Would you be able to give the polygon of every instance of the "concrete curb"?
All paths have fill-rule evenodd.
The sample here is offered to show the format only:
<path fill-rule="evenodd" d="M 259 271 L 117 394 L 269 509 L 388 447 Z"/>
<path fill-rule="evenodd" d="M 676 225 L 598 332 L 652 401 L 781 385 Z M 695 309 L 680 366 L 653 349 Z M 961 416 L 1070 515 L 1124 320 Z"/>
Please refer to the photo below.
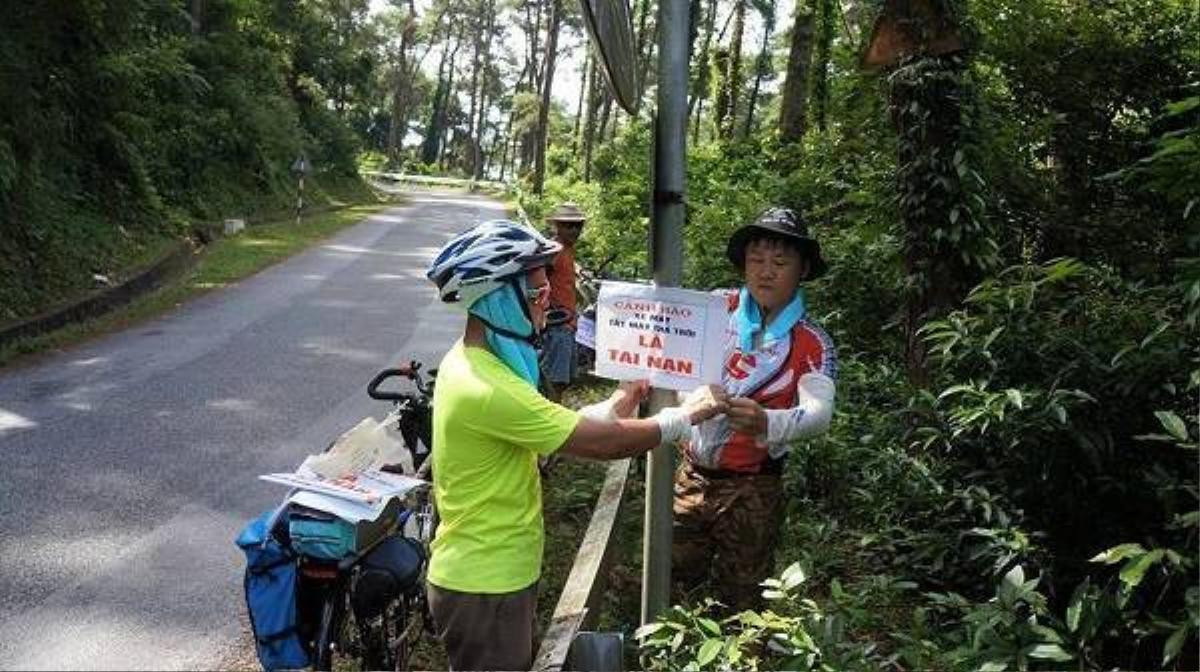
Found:
<path fill-rule="evenodd" d="M 162 285 L 166 280 L 181 274 L 194 264 L 197 249 L 188 240 L 184 240 L 153 262 L 145 269 L 119 285 L 98 290 L 69 305 L 52 310 L 14 324 L 0 326 L 0 348 L 21 339 L 38 336 L 87 319 L 96 317 L 124 305 Z"/>
<path fill-rule="evenodd" d="M 6 346 L 20 339 L 38 336 L 87 319 L 97 317 L 129 303 L 135 299 L 163 285 L 165 281 L 181 274 L 192 266 L 199 250 L 220 238 L 224 237 L 223 220 L 197 222 L 192 225 L 189 237 L 180 241 L 176 247 L 164 254 L 142 271 L 119 285 L 96 290 L 76 302 L 12 324 L 0 324 L 0 347 Z M 358 204 L 338 205 L 323 204 L 304 209 L 305 217 L 353 207 Z M 248 219 L 246 223 L 251 226 L 276 221 L 280 218 Z"/>

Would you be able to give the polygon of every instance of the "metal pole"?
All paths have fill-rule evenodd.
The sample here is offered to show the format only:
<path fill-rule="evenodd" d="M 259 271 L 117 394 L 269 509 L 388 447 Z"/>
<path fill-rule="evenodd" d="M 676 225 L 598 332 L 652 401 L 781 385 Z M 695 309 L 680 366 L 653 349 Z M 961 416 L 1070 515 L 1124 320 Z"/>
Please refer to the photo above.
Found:
<path fill-rule="evenodd" d="M 302 172 L 301 172 L 299 175 L 298 192 L 298 196 L 296 208 L 296 225 L 299 226 L 301 222 L 301 217 L 303 206 L 304 175 Z"/>
<path fill-rule="evenodd" d="M 684 202 L 687 117 L 687 91 L 689 60 L 689 0 L 660 0 L 658 19 L 659 32 L 657 110 L 655 122 L 654 183 L 651 237 L 651 255 L 655 285 L 678 286 L 682 278 L 682 229 L 685 215 Z M 643 559 L 641 622 L 648 623 L 670 604 L 673 488 L 675 446 L 661 445 L 652 451 L 647 467 Z M 652 413 L 674 403 L 674 392 L 655 388 L 650 399 Z"/>

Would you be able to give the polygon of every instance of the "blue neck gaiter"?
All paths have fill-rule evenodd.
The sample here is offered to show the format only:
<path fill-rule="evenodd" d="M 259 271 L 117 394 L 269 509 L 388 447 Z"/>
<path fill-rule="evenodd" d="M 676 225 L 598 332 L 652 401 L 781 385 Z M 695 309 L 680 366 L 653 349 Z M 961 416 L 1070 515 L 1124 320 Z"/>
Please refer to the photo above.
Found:
<path fill-rule="evenodd" d="M 480 318 L 485 323 L 485 335 L 492 352 L 506 364 L 513 372 L 536 387 L 539 381 L 539 370 L 537 353 L 533 345 L 527 340 L 500 333 L 496 328 L 518 335 L 533 338 L 534 328 L 522 304 L 525 300 L 523 295 L 528 288 L 524 275 L 517 277 L 515 286 L 509 282 L 476 300 L 470 307 L 468 312 Z"/>
<path fill-rule="evenodd" d="M 763 317 L 757 304 L 746 287 L 742 287 L 739 294 L 739 304 L 734 316 L 738 334 L 740 351 L 748 353 L 753 351 L 753 340 L 756 333 L 763 330 Z M 806 316 L 806 307 L 803 291 L 798 287 L 793 297 L 766 328 L 762 340 L 762 346 L 786 336 L 797 322 Z"/>

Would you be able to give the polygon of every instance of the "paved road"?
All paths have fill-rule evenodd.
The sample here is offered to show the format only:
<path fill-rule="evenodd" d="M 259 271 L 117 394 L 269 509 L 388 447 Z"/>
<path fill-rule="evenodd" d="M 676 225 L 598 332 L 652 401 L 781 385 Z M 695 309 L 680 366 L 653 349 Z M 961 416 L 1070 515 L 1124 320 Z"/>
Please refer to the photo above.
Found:
<path fill-rule="evenodd" d="M 461 330 L 461 315 L 441 305 L 422 273 L 433 252 L 453 234 L 478 221 L 503 215 L 498 203 L 470 196 L 425 192 L 404 207 L 373 216 L 323 244 L 225 290 L 197 299 L 170 315 L 20 369 L 0 373 L 0 667 L 10 669 L 171 669 L 212 667 L 239 635 L 242 556 L 232 542 L 243 523 L 282 496 L 280 487 L 255 480 L 259 473 L 290 469 L 368 414 L 380 417 L 388 410 L 365 396 L 364 386 L 376 370 L 410 355 L 434 363 Z"/>

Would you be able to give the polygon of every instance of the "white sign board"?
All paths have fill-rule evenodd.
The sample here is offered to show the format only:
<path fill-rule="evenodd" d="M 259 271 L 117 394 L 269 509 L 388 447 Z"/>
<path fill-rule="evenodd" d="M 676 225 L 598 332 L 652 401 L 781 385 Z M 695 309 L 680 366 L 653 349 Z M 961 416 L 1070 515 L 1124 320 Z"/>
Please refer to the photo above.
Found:
<path fill-rule="evenodd" d="M 575 336 L 575 342 L 588 348 L 594 350 L 595 348 L 595 323 L 594 319 L 586 315 L 581 314 L 578 318 Z"/>
<path fill-rule="evenodd" d="M 621 380 L 648 379 L 653 386 L 679 390 L 689 390 L 706 383 L 719 383 L 721 378 L 723 329 L 729 319 L 724 296 L 698 291 L 605 281 L 601 286 L 597 303 L 595 372 L 599 376 Z"/>

